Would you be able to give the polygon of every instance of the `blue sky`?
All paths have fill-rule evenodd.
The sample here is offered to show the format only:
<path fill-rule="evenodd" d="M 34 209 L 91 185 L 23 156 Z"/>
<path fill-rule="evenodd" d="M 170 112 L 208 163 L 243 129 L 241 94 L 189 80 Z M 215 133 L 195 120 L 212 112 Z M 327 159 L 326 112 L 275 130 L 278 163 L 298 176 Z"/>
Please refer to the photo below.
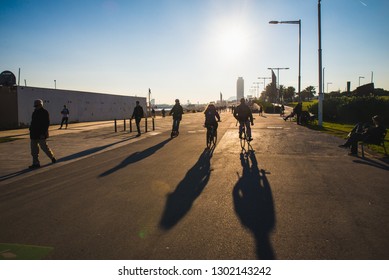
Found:
<path fill-rule="evenodd" d="M 298 25 L 289 24 L 269 25 L 270 20 L 302 20 L 302 50 L 301 87 L 318 86 L 318 39 L 317 0 L 126 0 L 89 0 L 85 1 L 61 0 L 0 0 L 0 71 L 10 70 L 17 76 L 21 67 L 20 84 L 31 86 L 53 88 L 56 79 L 57 88 L 127 95 L 147 96 L 149 87 L 152 91 L 152 97 L 159 103 L 173 103 L 176 97 L 184 103 L 201 103 L 217 100 L 221 91 L 226 99 L 236 94 L 236 79 L 241 76 L 245 79 L 245 93 L 249 94 L 254 82 L 264 82 L 257 77 L 270 77 L 269 67 L 290 67 L 280 71 L 280 84 L 297 88 L 298 66 Z M 325 69 L 324 90 L 345 90 L 347 81 L 351 81 L 351 88 L 370 82 L 372 73 L 375 86 L 389 90 L 389 53 L 387 49 L 389 42 L 389 0 L 321 0 L 323 65 Z M 264 85 L 259 84 L 261 91 Z"/>

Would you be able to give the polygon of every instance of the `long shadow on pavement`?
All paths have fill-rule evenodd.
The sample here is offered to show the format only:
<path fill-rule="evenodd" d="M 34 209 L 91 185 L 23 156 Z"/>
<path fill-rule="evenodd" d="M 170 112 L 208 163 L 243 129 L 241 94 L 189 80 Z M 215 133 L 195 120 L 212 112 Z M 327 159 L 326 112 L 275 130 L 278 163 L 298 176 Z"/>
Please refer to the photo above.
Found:
<path fill-rule="evenodd" d="M 168 194 L 164 211 L 160 221 L 160 227 L 163 229 L 168 230 L 174 227 L 190 210 L 194 201 L 199 197 L 209 180 L 211 172 L 210 166 L 210 162 L 212 155 L 212 150 L 205 149 L 200 156 L 198 160 L 192 168 L 188 171 L 183 179 L 172 193 Z"/>
<path fill-rule="evenodd" d="M 146 150 L 140 152 L 136 152 L 132 154 L 126 158 L 120 163 L 116 166 L 110 169 L 99 175 L 99 177 L 102 177 L 107 176 L 121 169 L 126 167 L 126 166 L 142 160 L 150 156 L 160 149 L 172 139 L 170 138 L 169 138 L 151 147 L 146 149 Z"/>
<path fill-rule="evenodd" d="M 68 161 L 71 160 L 89 155 L 100 151 L 110 147 L 118 144 L 124 142 L 128 141 L 136 137 L 134 136 L 129 138 L 109 144 L 98 147 L 91 148 L 65 157 L 58 159 L 58 162 Z"/>
<path fill-rule="evenodd" d="M 114 143 L 109 144 L 98 147 L 91 148 L 77 153 L 60 158 L 57 159 L 57 162 L 63 162 L 72 160 L 86 156 L 90 155 L 103 150 L 120 143 L 131 140 L 131 139 L 135 138 L 135 136 L 122 140 L 118 141 Z M 34 169 L 31 169 L 28 168 L 8 174 L 0 176 L 0 182 L 5 181 L 12 178 L 34 171 Z M 47 166 L 52 164 L 48 164 L 46 165 L 41 165 L 41 169 Z"/>
<path fill-rule="evenodd" d="M 360 164 L 368 165 L 371 166 L 382 169 L 388 171 L 389 171 L 389 166 L 385 164 L 383 164 L 378 161 L 367 158 L 362 158 L 358 160 L 353 160 L 353 162 Z"/>
<path fill-rule="evenodd" d="M 257 160 L 254 152 L 247 154 L 241 153 L 240 158 L 243 171 L 241 176 L 233 189 L 233 198 L 235 210 L 243 225 L 253 232 L 256 243 L 256 252 L 258 259 L 275 259 L 275 255 L 270 240 L 270 232 L 274 229 L 276 221 L 273 199 L 270 185 L 267 179 L 265 170 L 259 170 Z"/>

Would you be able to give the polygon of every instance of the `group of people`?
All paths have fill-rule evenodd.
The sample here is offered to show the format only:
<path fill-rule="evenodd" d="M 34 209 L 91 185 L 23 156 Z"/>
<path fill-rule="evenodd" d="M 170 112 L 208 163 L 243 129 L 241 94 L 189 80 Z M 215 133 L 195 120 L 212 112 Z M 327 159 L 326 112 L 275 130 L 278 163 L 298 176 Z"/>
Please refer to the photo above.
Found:
<path fill-rule="evenodd" d="M 52 151 L 47 144 L 47 139 L 49 135 L 48 131 L 50 123 L 48 111 L 43 106 L 43 101 L 39 99 L 34 101 L 34 105 L 35 109 L 32 115 L 31 123 L 29 128 L 30 132 L 31 153 L 33 162 L 29 168 L 40 168 L 39 153 L 39 147 L 51 160 L 53 164 L 57 161 Z M 346 142 L 338 147 L 351 149 L 350 155 L 357 155 L 358 141 L 363 141 L 369 143 L 376 143 L 386 130 L 380 117 L 377 115 L 372 118 L 373 125 L 358 123 L 350 133 Z M 243 137 L 243 131 L 245 128 L 247 140 L 252 142 L 251 126 L 254 125 L 252 112 L 250 108 L 246 103 L 245 99 L 242 98 L 239 105 L 234 108 L 233 115 L 239 123 L 239 138 Z M 212 126 L 217 130 L 219 121 L 221 121 L 220 116 L 214 104 L 210 103 L 206 108 L 204 112 L 205 118 L 204 126 L 208 128 Z M 168 114 L 173 117 L 173 123 L 172 130 L 178 135 L 179 131 L 179 127 L 184 111 L 180 103 L 179 99 L 175 99 L 175 104 Z M 135 119 L 138 134 L 135 136 L 141 136 L 140 122 L 144 115 L 144 111 L 137 100 L 131 119 Z M 292 113 L 284 118 L 285 122 L 289 118 L 296 115 L 298 124 L 300 124 L 300 118 L 302 110 L 302 104 L 300 101 L 293 110 Z M 63 110 L 61 112 L 62 118 L 60 130 L 65 123 L 66 129 L 68 125 L 69 111 L 64 104 Z"/>

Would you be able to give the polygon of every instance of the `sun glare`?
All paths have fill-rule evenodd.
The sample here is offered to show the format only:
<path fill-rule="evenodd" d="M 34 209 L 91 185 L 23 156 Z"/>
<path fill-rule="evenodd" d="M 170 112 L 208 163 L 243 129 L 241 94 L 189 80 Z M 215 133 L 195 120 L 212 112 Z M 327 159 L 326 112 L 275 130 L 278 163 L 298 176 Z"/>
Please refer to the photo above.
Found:
<path fill-rule="evenodd" d="M 232 26 L 234 27 L 225 28 L 221 31 L 220 36 L 219 42 L 222 55 L 231 59 L 235 59 L 244 54 L 248 46 L 247 37 L 244 30 L 236 26 Z"/>

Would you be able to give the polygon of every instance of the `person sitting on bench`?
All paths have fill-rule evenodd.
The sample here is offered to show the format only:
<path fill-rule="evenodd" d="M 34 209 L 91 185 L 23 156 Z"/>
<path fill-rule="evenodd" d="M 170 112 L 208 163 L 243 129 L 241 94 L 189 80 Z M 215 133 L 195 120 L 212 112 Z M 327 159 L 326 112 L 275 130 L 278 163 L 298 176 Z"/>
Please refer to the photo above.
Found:
<path fill-rule="evenodd" d="M 345 148 L 350 148 L 351 146 L 351 151 L 349 155 L 358 155 L 358 141 L 362 141 L 368 143 L 375 144 L 379 144 L 382 136 L 386 130 L 382 125 L 382 119 L 377 115 L 372 118 L 374 126 L 369 126 L 359 123 L 357 124 L 349 134 L 349 137 L 345 143 L 338 147 Z"/>

